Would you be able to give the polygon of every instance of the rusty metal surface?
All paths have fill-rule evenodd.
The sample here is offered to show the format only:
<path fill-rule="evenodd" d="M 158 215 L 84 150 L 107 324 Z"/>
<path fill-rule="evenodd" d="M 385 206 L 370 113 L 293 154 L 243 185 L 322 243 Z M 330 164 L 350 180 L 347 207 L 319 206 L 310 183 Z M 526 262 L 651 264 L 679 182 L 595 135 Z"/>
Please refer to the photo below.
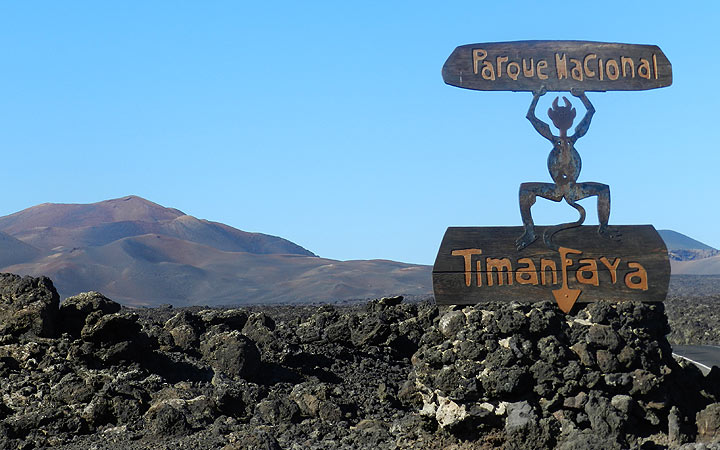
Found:
<path fill-rule="evenodd" d="M 587 133 L 595 110 L 584 91 L 575 89 L 571 90 L 571 94 L 579 99 L 586 109 L 586 113 L 575 129 L 573 135 L 568 136 L 567 132 L 571 127 L 577 112 L 567 97 L 562 97 L 564 105 L 559 106 L 559 96 L 553 101 L 552 108 L 548 108 L 548 115 L 560 134 L 554 136 L 548 124 L 536 117 L 535 111 L 539 98 L 547 92 L 544 87 L 535 92 L 526 117 L 540 135 L 552 142 L 553 147 L 548 157 L 547 166 L 554 183 L 534 182 L 522 183 L 519 190 L 519 201 L 524 230 L 523 234 L 516 241 L 517 250 L 523 249 L 539 238 L 536 234 L 531 212 L 531 208 L 538 196 L 556 202 L 564 200 L 579 212 L 579 219 L 574 222 L 564 223 L 547 229 L 543 235 L 543 241 L 548 248 L 559 250 L 558 246 L 553 243 L 553 236 L 560 231 L 582 225 L 586 216 L 584 208 L 575 202 L 593 196 L 597 197 L 597 206 L 599 222 L 598 233 L 608 238 L 619 239 L 619 235 L 608 227 L 610 208 L 610 190 L 608 185 L 595 182 L 577 182 L 582 165 L 580 156 L 575 147 L 576 141 Z"/>

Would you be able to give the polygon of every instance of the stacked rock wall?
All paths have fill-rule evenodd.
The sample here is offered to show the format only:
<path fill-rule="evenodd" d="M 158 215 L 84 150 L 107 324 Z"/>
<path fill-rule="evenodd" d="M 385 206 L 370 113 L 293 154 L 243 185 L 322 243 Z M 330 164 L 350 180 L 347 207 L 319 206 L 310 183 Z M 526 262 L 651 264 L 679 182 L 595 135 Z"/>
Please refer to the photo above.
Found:
<path fill-rule="evenodd" d="M 665 337 L 669 330 L 662 304 L 624 303 L 593 303 L 573 315 L 564 315 L 549 303 L 478 305 L 449 311 L 442 315 L 436 328 L 424 334 L 421 347 L 413 357 L 413 373 L 420 413 L 455 433 L 471 435 L 488 428 L 503 428 L 509 448 L 628 448 L 650 443 L 675 446 L 694 439 L 696 414 L 717 397 L 712 381 L 717 373 L 705 380 L 694 367 L 682 367 L 672 358 L 672 350 Z"/>

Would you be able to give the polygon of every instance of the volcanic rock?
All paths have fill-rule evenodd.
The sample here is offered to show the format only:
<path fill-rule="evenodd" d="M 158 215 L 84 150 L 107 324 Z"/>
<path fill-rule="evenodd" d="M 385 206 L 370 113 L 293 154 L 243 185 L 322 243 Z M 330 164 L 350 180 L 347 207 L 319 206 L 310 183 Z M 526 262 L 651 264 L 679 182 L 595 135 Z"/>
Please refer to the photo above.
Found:
<path fill-rule="evenodd" d="M 260 354 L 253 341 L 236 331 L 230 331 L 212 334 L 203 341 L 200 346 L 200 351 L 203 360 L 207 362 L 218 373 L 236 379 L 242 378 L 247 379 L 257 374 L 260 364 Z"/>
<path fill-rule="evenodd" d="M 116 313 L 120 311 L 121 305 L 107 298 L 100 293 L 96 292 L 87 292 L 65 299 L 59 309 L 60 323 L 63 331 L 68 333 L 75 337 L 79 337 L 83 328 L 85 327 L 87 318 L 92 315 L 100 315 Z"/>
<path fill-rule="evenodd" d="M 572 315 L 563 316 L 552 303 L 478 305 L 447 312 L 440 320 L 438 326 L 443 337 L 424 343 L 413 357 L 415 385 L 423 400 L 422 411 L 427 415 L 434 411 L 437 423 L 441 428 L 458 427 L 473 419 L 458 412 L 453 416 L 436 413 L 447 408 L 452 400 L 452 411 L 468 411 L 483 407 L 504 418 L 508 446 L 572 448 L 585 442 L 590 434 L 611 447 L 639 445 L 636 436 L 666 433 L 671 408 L 675 408 L 674 438 L 708 400 L 706 391 L 691 391 L 682 378 L 694 371 L 679 366 L 672 357 L 670 347 L 665 338 L 668 328 L 661 304 L 621 303 L 599 303 L 592 304 Z M 710 412 L 704 414 L 703 423 L 712 423 Z M 462 327 L 453 328 L 452 323 L 465 323 Z M 482 350 L 472 352 L 467 349 L 472 346 Z M 528 319 L 536 326 L 525 326 Z"/>
<path fill-rule="evenodd" d="M 0 292 L 16 292 L 1 298 L 0 317 L 19 319 L 3 323 L 0 339 L 0 449 L 31 448 L 151 448 L 301 449 L 488 448 L 649 448 L 697 444 L 716 447 L 720 428 L 720 368 L 704 377 L 695 366 L 673 360 L 666 336 L 668 327 L 662 304 L 600 303 L 578 307 L 571 315 L 563 314 L 554 303 L 483 304 L 440 308 L 430 303 L 406 303 L 400 298 L 386 298 L 351 306 L 257 307 L 250 309 L 169 308 L 128 310 L 98 293 L 81 294 L 58 307 L 49 280 L 0 276 Z"/>
<path fill-rule="evenodd" d="M 12 274 L 2 273 L 0 277 L 0 335 L 9 335 L 16 336 L 27 333 L 40 337 L 52 337 L 56 334 L 59 298 L 51 280 L 45 277 L 33 278 L 28 276 L 22 277 Z"/>
<path fill-rule="evenodd" d="M 704 409 L 697 413 L 696 419 L 698 430 L 698 441 L 705 443 L 715 443 L 720 442 L 720 403 L 714 403 L 709 405 Z"/>
<path fill-rule="evenodd" d="M 200 342 L 200 337 L 204 331 L 204 327 L 202 321 L 199 316 L 188 311 L 184 311 L 175 315 L 164 324 L 164 330 L 168 332 L 172 337 L 172 341 L 176 347 L 186 352 L 192 352 L 197 350 Z"/>

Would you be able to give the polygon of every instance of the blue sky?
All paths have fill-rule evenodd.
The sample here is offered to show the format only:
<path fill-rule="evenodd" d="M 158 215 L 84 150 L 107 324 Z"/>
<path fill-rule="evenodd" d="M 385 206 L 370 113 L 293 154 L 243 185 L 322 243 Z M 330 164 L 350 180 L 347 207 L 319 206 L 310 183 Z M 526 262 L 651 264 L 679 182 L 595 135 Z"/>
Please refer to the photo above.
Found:
<path fill-rule="evenodd" d="M 716 125 L 720 8 L 716 2 L 511 2 L 317 2 L 131 1 L 123 2 L 38 1 L 0 3 L 0 127 L 2 216 L 43 202 L 87 203 L 134 194 L 195 216 L 290 239 L 324 257 L 339 259 L 390 259 L 431 265 L 446 227 L 521 225 L 516 192 L 523 181 L 550 181 L 545 162 L 550 148 L 525 119 L 530 93 L 468 91 L 443 84 L 440 67 L 456 46 L 470 43 L 533 39 L 572 39 L 659 45 L 673 65 L 674 85 L 652 91 L 588 93 L 597 110 L 589 133 L 576 146 L 584 161 L 580 180 L 609 183 L 612 194 L 611 224 L 647 224 L 674 229 L 720 249 L 718 194 L 718 143 Z M 539 200 L 533 211 L 539 225 L 575 219 L 570 206 Z M 587 199 L 588 223 L 596 223 L 594 199 Z M 551 99 L 547 95 L 537 111 L 545 111 Z"/>

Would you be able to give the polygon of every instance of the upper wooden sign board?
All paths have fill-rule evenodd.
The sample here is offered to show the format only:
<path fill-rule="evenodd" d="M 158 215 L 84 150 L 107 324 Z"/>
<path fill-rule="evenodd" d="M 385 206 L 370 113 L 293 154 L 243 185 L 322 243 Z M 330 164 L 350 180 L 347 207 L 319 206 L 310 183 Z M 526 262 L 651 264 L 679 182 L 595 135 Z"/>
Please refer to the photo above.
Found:
<path fill-rule="evenodd" d="M 457 47 L 444 64 L 442 71 L 443 79 L 447 84 L 468 89 L 490 91 L 537 91 L 543 86 L 549 91 L 569 91 L 573 89 L 588 91 L 609 91 L 646 90 L 672 85 L 672 66 L 659 46 L 581 41 L 516 41 L 472 44 Z"/>

